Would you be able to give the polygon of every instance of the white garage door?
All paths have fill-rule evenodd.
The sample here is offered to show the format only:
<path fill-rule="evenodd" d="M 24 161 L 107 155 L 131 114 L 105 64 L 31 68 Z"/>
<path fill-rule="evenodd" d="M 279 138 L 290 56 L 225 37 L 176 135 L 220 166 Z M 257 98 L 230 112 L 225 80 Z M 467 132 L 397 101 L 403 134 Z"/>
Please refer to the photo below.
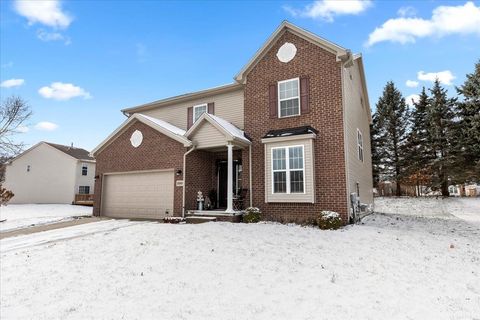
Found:
<path fill-rule="evenodd" d="M 102 202 L 102 215 L 111 217 L 128 218 L 139 218 L 160 219 L 166 216 L 166 212 L 173 215 L 174 191 L 174 175 L 173 171 L 163 171 L 161 172 L 139 172 L 123 174 L 108 174 L 104 176 Z"/>

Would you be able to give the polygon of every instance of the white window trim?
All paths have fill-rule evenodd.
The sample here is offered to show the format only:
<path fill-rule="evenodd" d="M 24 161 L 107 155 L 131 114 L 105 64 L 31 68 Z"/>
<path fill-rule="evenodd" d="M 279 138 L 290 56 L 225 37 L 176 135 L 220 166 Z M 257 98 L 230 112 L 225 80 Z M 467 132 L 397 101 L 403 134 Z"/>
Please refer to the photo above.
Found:
<path fill-rule="evenodd" d="M 192 119 L 192 123 L 195 123 L 196 122 L 195 115 L 196 114 L 195 110 L 196 108 L 205 107 L 205 113 L 208 113 L 208 104 L 204 103 L 205 104 L 201 104 L 193 106 Z"/>
<path fill-rule="evenodd" d="M 277 93 L 278 107 L 277 105 L 278 118 L 285 118 L 297 116 L 301 115 L 301 109 L 300 88 L 300 79 L 298 76 L 297 78 L 293 78 L 285 80 L 279 81 L 277 83 Z M 291 115 L 285 116 L 281 116 L 281 102 L 283 101 L 295 99 L 295 97 L 292 97 L 284 99 L 280 99 L 280 84 L 283 83 L 293 81 L 297 79 L 298 89 L 298 95 L 297 97 L 299 102 L 298 109 L 298 114 Z"/>
<path fill-rule="evenodd" d="M 358 159 L 362 162 L 364 162 L 364 156 L 363 139 L 363 135 L 361 131 L 357 128 L 357 155 Z M 360 151 L 361 149 L 361 153 L 360 155 Z"/>
<path fill-rule="evenodd" d="M 291 194 L 295 195 L 296 194 L 306 194 L 306 187 L 305 164 L 305 145 L 291 145 L 293 146 L 288 146 L 272 147 L 271 150 L 271 195 Z M 300 146 L 302 149 L 302 157 L 303 167 L 301 170 L 295 169 L 290 170 L 289 159 L 289 148 L 295 148 Z M 290 171 L 303 171 L 303 192 L 299 192 L 291 193 L 290 178 Z M 281 170 L 273 170 L 273 151 L 276 149 L 286 149 L 285 158 L 286 164 L 286 168 Z M 283 172 L 284 170 L 286 173 L 286 193 L 274 193 L 274 172 Z"/>

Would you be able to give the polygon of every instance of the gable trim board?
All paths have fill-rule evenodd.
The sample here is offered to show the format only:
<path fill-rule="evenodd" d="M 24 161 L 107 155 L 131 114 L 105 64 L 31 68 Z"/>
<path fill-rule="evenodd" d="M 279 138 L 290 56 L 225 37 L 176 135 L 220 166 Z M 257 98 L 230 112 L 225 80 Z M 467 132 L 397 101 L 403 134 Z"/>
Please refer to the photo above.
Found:
<path fill-rule="evenodd" d="M 279 37 L 287 30 L 296 35 L 306 40 L 315 44 L 332 53 L 336 54 L 337 58 L 337 61 L 344 61 L 350 58 L 350 51 L 332 42 L 322 38 L 302 28 L 296 26 L 285 20 L 284 20 L 274 32 L 258 50 L 248 62 L 233 79 L 240 83 L 245 83 L 247 74 L 265 54 L 265 53 L 269 51 Z"/>
<path fill-rule="evenodd" d="M 137 113 L 135 113 L 126 120 L 91 152 L 92 156 L 98 154 L 101 150 L 107 146 L 120 134 L 135 120 L 139 121 L 150 127 L 171 138 L 181 143 L 186 147 L 191 146 L 191 141 L 184 137 L 185 131 L 170 124 L 164 121 L 147 116 Z"/>

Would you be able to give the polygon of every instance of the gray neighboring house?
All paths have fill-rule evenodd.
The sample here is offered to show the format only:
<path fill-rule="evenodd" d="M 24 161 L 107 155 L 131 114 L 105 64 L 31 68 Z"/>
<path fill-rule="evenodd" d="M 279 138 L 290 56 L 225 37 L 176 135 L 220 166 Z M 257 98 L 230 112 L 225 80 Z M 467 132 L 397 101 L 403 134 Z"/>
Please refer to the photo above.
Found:
<path fill-rule="evenodd" d="M 89 155 L 89 151 L 81 148 L 56 144 L 42 141 L 27 150 L 10 161 L 6 166 L 4 186 L 15 194 L 10 203 L 15 204 L 26 204 L 30 203 L 43 204 L 70 204 L 74 203 L 83 204 L 93 203 L 95 164 L 95 159 Z"/>

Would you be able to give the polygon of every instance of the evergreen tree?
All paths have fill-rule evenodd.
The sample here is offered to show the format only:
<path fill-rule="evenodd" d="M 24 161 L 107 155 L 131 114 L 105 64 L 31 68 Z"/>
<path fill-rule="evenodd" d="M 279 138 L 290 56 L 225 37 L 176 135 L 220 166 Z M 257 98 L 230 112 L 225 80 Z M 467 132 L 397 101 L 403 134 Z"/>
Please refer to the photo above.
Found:
<path fill-rule="evenodd" d="M 480 59 L 475 66 L 475 70 L 472 74 L 467 74 L 467 78 L 463 85 L 457 88 L 457 93 L 463 97 L 462 101 L 457 102 L 457 111 L 458 123 L 456 132 L 458 157 L 456 163 L 456 168 L 460 168 L 463 170 L 459 173 L 459 177 L 462 181 L 475 180 L 480 180 Z"/>
<path fill-rule="evenodd" d="M 455 144 L 453 142 L 455 139 L 454 124 L 455 115 L 454 108 L 456 100 L 447 98 L 447 90 L 442 87 L 438 79 L 436 79 L 433 86 L 430 90 L 431 95 L 429 107 L 427 113 L 427 130 L 430 141 L 427 149 L 433 158 L 430 162 L 430 166 L 433 172 L 433 182 L 434 186 L 439 187 L 443 196 L 449 196 L 448 186 L 449 184 L 449 175 L 452 171 L 456 154 L 454 151 Z"/>
<path fill-rule="evenodd" d="M 401 196 L 400 182 L 405 173 L 404 167 L 406 159 L 405 150 L 405 146 L 408 133 L 409 121 L 409 112 L 405 100 L 399 90 L 395 87 L 394 83 L 391 81 L 386 84 L 382 95 L 376 105 L 376 111 L 372 128 L 372 145 L 375 151 L 373 160 L 373 165 L 378 171 L 382 179 L 390 179 L 396 182 L 396 195 Z"/>
<path fill-rule="evenodd" d="M 429 166 L 431 162 L 435 157 L 431 149 L 431 144 L 432 138 L 430 135 L 431 130 L 429 125 L 428 114 L 430 99 L 426 91 L 425 87 L 423 87 L 418 99 L 419 100 L 413 103 L 413 109 L 411 112 L 411 126 L 404 149 L 406 156 L 405 169 L 408 175 L 409 184 L 414 184 L 417 188 L 418 193 L 420 190 L 420 184 L 424 183 L 430 173 Z"/>

